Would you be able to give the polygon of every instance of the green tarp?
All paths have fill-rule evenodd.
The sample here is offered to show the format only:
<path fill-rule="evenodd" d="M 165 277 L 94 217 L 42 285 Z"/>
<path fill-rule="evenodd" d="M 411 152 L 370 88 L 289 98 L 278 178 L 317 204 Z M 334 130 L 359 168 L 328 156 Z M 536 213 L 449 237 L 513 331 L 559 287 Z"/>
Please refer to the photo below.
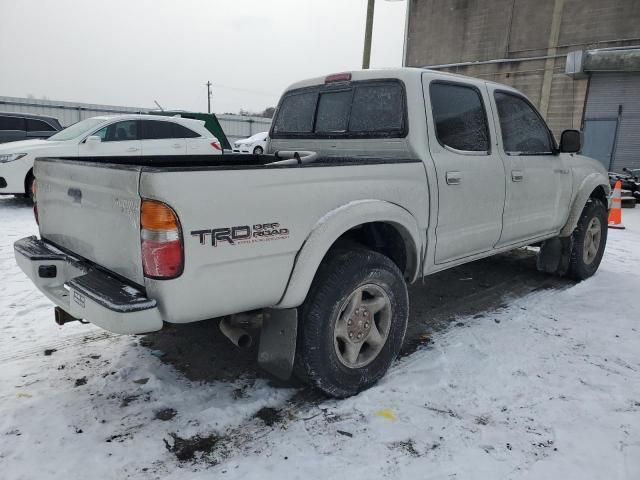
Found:
<path fill-rule="evenodd" d="M 201 120 L 205 122 L 205 126 L 219 141 L 224 150 L 231 150 L 231 146 L 215 114 L 200 113 L 177 111 L 166 111 L 158 112 L 154 111 L 153 114 L 155 115 L 174 116 L 178 115 L 184 118 Z"/>

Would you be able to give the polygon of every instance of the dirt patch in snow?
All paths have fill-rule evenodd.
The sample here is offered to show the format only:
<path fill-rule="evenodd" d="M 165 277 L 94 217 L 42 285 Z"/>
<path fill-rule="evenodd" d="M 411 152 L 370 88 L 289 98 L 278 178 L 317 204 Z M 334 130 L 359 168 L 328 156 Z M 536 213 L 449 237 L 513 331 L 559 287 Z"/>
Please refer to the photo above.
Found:
<path fill-rule="evenodd" d="M 196 435 L 192 437 L 184 438 L 172 432 L 168 434 L 172 439 L 174 443 L 169 443 L 165 438 L 163 440 L 168 451 L 174 454 L 179 461 L 186 461 L 193 460 L 197 457 L 206 457 L 211 464 L 216 464 L 226 457 L 228 450 L 224 437 L 213 434 L 204 436 Z"/>
<path fill-rule="evenodd" d="M 278 423 L 282 420 L 283 416 L 281 411 L 274 408 L 268 407 L 263 407 L 255 414 L 255 418 L 262 420 L 266 426 L 272 426 Z"/>

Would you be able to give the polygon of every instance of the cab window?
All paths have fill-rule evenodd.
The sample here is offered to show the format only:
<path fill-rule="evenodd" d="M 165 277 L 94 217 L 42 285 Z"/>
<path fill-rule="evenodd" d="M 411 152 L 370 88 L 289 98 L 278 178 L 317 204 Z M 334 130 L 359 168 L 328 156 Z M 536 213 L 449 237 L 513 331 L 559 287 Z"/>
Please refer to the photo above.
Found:
<path fill-rule="evenodd" d="M 437 139 L 443 145 L 459 151 L 476 152 L 486 152 L 490 151 L 488 121 L 480 93 L 474 86 L 448 83 L 432 82 L 430 86 L 430 94 L 432 110 Z"/>
<path fill-rule="evenodd" d="M 554 150 L 554 144 L 550 131 L 540 115 L 524 98 L 514 94 L 496 91 L 494 97 L 498 112 L 504 150 L 508 155 L 529 155 L 552 154 Z"/>
<path fill-rule="evenodd" d="M 292 91 L 285 94 L 277 111 L 270 138 L 400 138 L 406 136 L 406 95 L 402 82 L 392 79 L 357 81 L 308 87 Z"/>

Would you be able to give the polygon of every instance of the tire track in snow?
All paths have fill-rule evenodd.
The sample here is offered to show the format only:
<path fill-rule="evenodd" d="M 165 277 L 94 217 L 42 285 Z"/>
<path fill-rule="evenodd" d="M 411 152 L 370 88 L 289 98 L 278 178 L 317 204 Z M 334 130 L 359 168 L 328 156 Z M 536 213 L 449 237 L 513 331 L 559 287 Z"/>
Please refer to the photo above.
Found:
<path fill-rule="evenodd" d="M 42 355 L 45 350 L 55 349 L 56 351 L 109 339 L 119 335 L 104 331 L 93 334 L 77 334 L 71 335 L 62 340 L 34 345 L 30 348 L 4 355 L 0 355 L 0 363 L 27 358 L 31 356 L 35 356 Z"/>

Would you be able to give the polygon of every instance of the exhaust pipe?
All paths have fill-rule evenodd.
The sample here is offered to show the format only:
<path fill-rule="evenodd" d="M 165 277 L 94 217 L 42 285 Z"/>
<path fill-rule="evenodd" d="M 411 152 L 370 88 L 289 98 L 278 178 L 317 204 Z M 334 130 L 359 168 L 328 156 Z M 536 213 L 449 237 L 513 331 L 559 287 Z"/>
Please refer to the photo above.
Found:
<path fill-rule="evenodd" d="M 225 317 L 220 321 L 219 326 L 220 330 L 232 343 L 238 347 L 245 349 L 250 347 L 253 343 L 253 339 L 251 335 L 245 330 L 236 326 L 232 325 L 229 317 Z"/>

